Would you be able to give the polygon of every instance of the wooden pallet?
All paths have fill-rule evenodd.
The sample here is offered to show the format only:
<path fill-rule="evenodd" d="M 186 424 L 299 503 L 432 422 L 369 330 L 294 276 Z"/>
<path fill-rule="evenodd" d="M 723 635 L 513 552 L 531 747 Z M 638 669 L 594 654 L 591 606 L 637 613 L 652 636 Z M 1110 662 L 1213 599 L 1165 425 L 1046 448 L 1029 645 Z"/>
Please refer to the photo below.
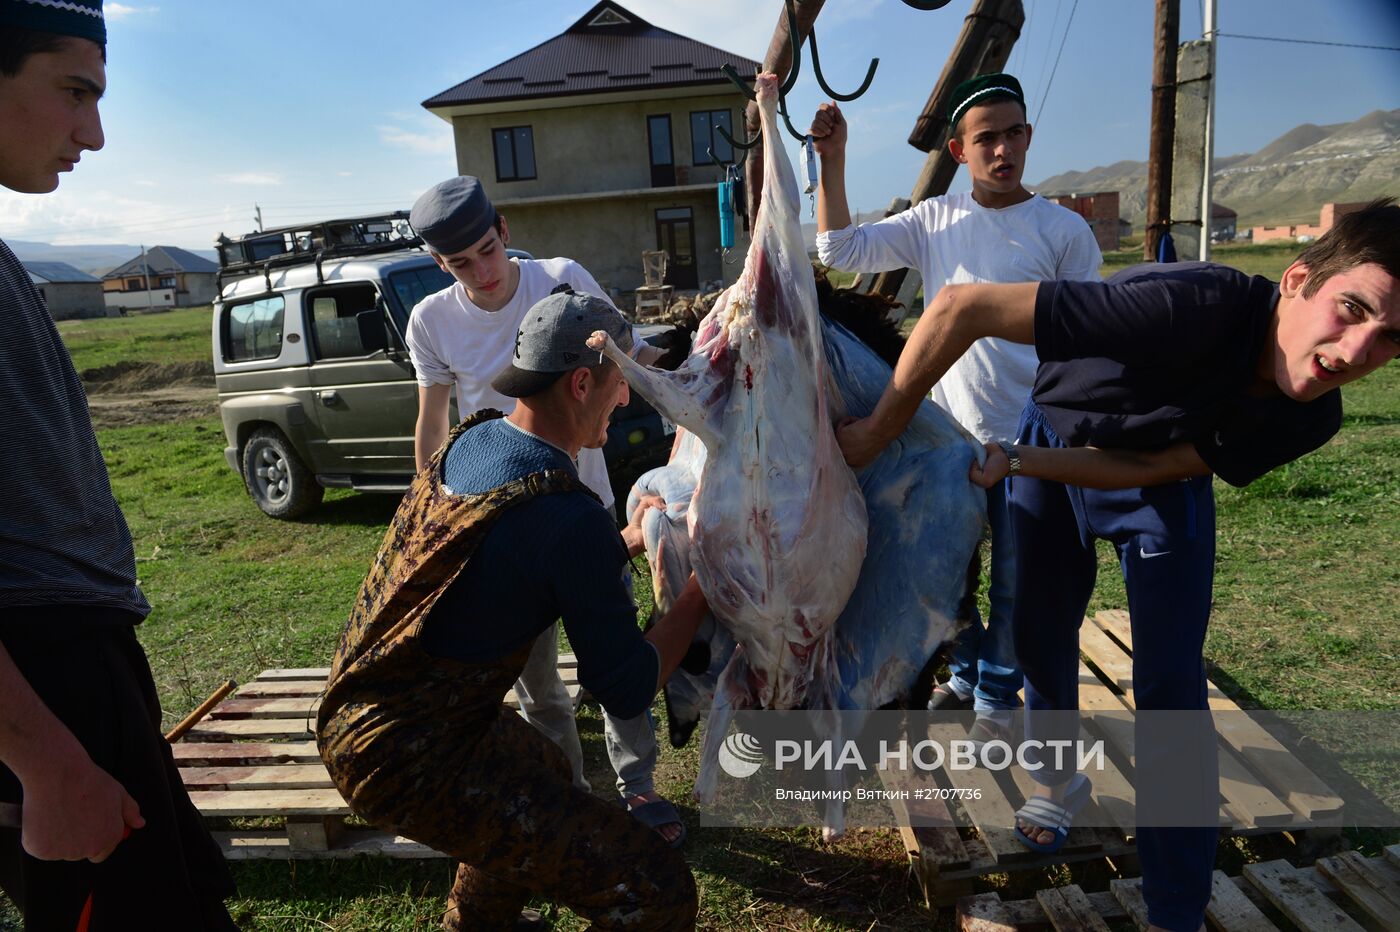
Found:
<path fill-rule="evenodd" d="M 1082 820 L 1084 826 L 1111 825 L 1115 828 L 1073 827 L 1062 850 L 1053 856 L 1036 855 L 1014 838 L 1014 815 L 1033 788 L 1028 776 L 1015 766 L 1004 772 L 942 770 L 931 778 L 944 788 L 980 790 L 980 800 L 959 800 L 963 818 L 957 820 L 941 801 L 891 801 L 913 871 L 930 906 L 947 904 L 971 892 L 976 878 L 995 873 L 1037 870 L 1058 864 L 1108 858 L 1117 862 L 1136 854 L 1130 777 L 1133 760 L 1131 636 L 1126 612 L 1106 611 L 1086 620 L 1081 630 L 1080 710 L 1094 712 L 1095 734 L 1084 733 L 1086 740 L 1103 739 L 1109 751 L 1104 772 L 1095 774 L 1092 801 Z M 1249 835 L 1340 823 L 1342 799 L 1292 756 L 1272 735 L 1242 715 L 1232 715 L 1221 729 L 1220 763 L 1222 803 L 1219 817 L 1222 830 Z M 1239 707 L 1211 683 L 1208 694 L 1211 710 L 1239 712 Z M 941 741 L 966 737 L 965 729 L 956 725 L 934 726 L 932 737 Z M 901 774 L 899 788 L 907 788 L 910 777 Z"/>
<path fill-rule="evenodd" d="M 346 826 L 351 810 L 332 783 L 315 747 L 313 728 L 329 668 L 267 669 L 213 709 L 207 718 L 194 726 L 172 749 L 180 774 L 194 804 L 205 817 L 213 820 L 269 819 L 278 824 L 271 828 L 251 829 L 233 827 L 212 831 L 227 859 L 258 859 L 346 858 L 366 854 L 400 858 L 442 857 L 438 852 L 410 840 L 371 829 Z M 577 660 L 572 654 L 559 657 L 559 671 L 576 709 L 583 698 L 577 679 Z M 513 690 L 504 701 L 515 705 Z"/>
<path fill-rule="evenodd" d="M 1207 926 L 1221 932 L 1360 932 L 1368 926 L 1385 930 L 1400 929 L 1400 846 L 1391 846 L 1382 857 L 1366 858 L 1352 850 L 1318 861 L 1314 867 L 1298 868 L 1282 860 L 1245 866 L 1243 877 L 1230 878 L 1218 870 L 1213 874 L 1212 895 L 1207 910 Z M 962 932 L 1011 932 L 1052 928 L 1060 932 L 1108 932 L 1109 924 L 1130 920 L 1141 930 L 1148 926 L 1140 878 L 1112 880 L 1108 891 L 1089 893 L 1074 885 L 1038 891 L 1035 899 L 1005 902 L 994 892 L 965 897 L 957 903 L 957 928 Z"/>

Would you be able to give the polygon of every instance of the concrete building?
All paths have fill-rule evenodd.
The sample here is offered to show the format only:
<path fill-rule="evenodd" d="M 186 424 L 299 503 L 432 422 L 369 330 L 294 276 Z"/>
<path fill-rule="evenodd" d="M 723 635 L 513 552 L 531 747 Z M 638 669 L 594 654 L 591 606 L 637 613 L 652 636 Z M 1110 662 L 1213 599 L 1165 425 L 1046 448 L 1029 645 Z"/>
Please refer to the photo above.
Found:
<path fill-rule="evenodd" d="M 1328 202 L 1320 210 L 1319 221 L 1316 225 L 1308 224 L 1299 224 L 1272 227 L 1258 226 L 1252 228 L 1252 240 L 1255 244 L 1272 240 L 1307 238 L 1314 239 L 1329 231 L 1339 217 L 1366 206 L 1364 202 L 1336 203 Z"/>
<path fill-rule="evenodd" d="M 1212 202 L 1211 229 L 1210 233 L 1212 242 L 1226 242 L 1233 241 L 1237 235 L 1237 222 L 1238 216 L 1236 211 L 1218 202 Z"/>
<path fill-rule="evenodd" d="M 741 75 L 753 76 L 759 63 L 653 26 L 615 2 L 603 0 L 556 37 L 424 101 L 423 106 L 453 126 L 458 172 L 478 176 L 509 225 L 512 245 L 540 257 L 567 256 L 580 262 L 604 285 L 626 294 L 643 283 L 642 252 L 661 249 L 670 254 L 665 281 L 681 291 L 736 278 L 743 262 L 721 260 L 717 185 L 734 153 L 718 129 L 740 136 L 745 100 L 719 69 L 728 63 Z M 746 244 L 739 219 L 734 255 L 741 259 Z"/>
<path fill-rule="evenodd" d="M 1089 193 L 1074 193 L 1044 196 L 1048 199 L 1081 215 L 1088 222 L 1102 253 L 1119 249 L 1120 232 L 1119 195 L 1116 191 Z"/>
<path fill-rule="evenodd" d="M 133 309 L 185 307 L 211 304 L 216 296 L 215 279 L 217 264 L 181 248 L 170 246 L 155 246 L 105 274 L 102 281 L 105 301 L 109 308 Z"/>
<path fill-rule="evenodd" d="M 23 266 L 43 298 L 51 316 L 56 320 L 107 316 L 103 298 L 103 286 L 100 280 L 77 269 L 67 263 L 56 261 L 22 261 Z"/>

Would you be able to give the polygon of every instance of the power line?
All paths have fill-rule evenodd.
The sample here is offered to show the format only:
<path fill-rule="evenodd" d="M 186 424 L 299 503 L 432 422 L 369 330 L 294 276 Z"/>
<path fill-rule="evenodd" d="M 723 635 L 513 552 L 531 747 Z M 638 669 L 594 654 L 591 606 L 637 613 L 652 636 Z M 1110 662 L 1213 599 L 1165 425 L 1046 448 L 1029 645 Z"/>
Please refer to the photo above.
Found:
<path fill-rule="evenodd" d="M 1042 62 L 1042 67 L 1037 80 L 1037 86 L 1044 87 L 1044 80 L 1045 70 L 1049 60 L 1049 54 L 1050 50 L 1053 46 L 1053 34 L 1058 25 L 1058 19 L 1062 6 L 1062 0 L 1056 0 L 1056 8 L 1050 29 L 1047 35 L 1047 44 L 1045 53 Z"/>
<path fill-rule="evenodd" d="M 1048 81 L 1045 87 L 1041 102 L 1036 115 L 1035 124 L 1039 123 L 1040 116 L 1048 98 L 1049 91 L 1054 79 L 1058 66 L 1079 1 L 1075 0 L 1066 24 L 1065 31 Z"/>
<path fill-rule="evenodd" d="M 1395 51 L 1400 52 L 1400 47 L 1361 44 L 1277 37 L 1271 37 L 1217 32 L 1216 35 L 1230 38 L 1287 43 L 1376 50 Z"/>

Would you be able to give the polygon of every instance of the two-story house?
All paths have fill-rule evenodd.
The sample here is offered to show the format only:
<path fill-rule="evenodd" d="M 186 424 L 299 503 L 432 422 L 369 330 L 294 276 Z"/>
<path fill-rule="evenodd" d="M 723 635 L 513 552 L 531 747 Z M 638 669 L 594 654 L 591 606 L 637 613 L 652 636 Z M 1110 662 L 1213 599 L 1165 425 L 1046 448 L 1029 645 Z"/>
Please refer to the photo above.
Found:
<path fill-rule="evenodd" d="M 660 249 L 670 254 L 666 281 L 680 290 L 737 278 L 746 245 L 741 206 L 729 264 L 721 260 L 717 186 L 734 153 L 717 130 L 720 126 L 737 138 L 741 135 L 744 99 L 719 69 L 727 63 L 743 76 L 753 76 L 760 64 L 651 25 L 615 2 L 603 0 L 559 35 L 424 101 L 423 106 L 453 125 L 458 172 L 478 176 L 511 229 L 512 244 L 539 257 L 566 256 L 581 262 L 604 286 L 627 292 L 643 283 L 642 252 Z"/>

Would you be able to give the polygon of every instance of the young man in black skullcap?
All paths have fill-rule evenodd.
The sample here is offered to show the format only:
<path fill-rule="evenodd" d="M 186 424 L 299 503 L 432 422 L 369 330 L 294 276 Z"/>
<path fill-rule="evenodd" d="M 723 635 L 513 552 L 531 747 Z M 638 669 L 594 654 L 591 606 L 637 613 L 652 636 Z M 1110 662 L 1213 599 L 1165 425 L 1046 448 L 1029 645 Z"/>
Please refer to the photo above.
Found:
<path fill-rule="evenodd" d="M 13 253 L 0 241 L 0 386 L 13 443 L 0 482 L 0 887 L 20 907 L 28 930 L 223 930 L 235 928 L 221 902 L 234 888 L 222 857 L 187 796 L 159 728 L 161 715 L 147 661 L 133 631 L 151 609 L 137 586 L 131 537 L 112 492 L 89 417 L 84 391 L 42 299 Z M 101 149 L 104 139 L 97 106 L 105 88 L 105 29 L 99 0 L 0 0 L 0 185 L 22 193 L 50 193 L 85 151 Z"/>
<path fill-rule="evenodd" d="M 817 205 L 819 259 L 830 267 L 850 271 L 881 271 L 909 267 L 921 270 L 926 296 L 947 284 L 975 282 L 1019 282 L 1055 279 L 1097 280 L 1102 257 L 1090 228 L 1080 216 L 1027 190 L 1021 182 L 1032 135 L 1020 82 L 1010 74 L 977 75 L 956 87 L 949 106 L 950 153 L 968 169 L 972 191 L 926 199 L 910 209 L 876 223 L 853 227 L 845 194 L 846 121 L 836 103 L 822 104 L 810 128 L 822 160 Z M 1012 595 L 1016 566 L 1003 484 L 987 488 L 991 545 L 989 610 L 985 630 L 977 618 L 953 640 L 949 680 L 936 688 L 929 708 L 940 710 L 976 709 L 973 739 L 1007 738 L 1011 711 L 1020 705 L 1021 674 L 1011 636 Z M 932 398 L 980 441 L 1011 441 L 1035 374 L 1035 350 L 997 339 L 981 340 L 933 387 Z"/>

